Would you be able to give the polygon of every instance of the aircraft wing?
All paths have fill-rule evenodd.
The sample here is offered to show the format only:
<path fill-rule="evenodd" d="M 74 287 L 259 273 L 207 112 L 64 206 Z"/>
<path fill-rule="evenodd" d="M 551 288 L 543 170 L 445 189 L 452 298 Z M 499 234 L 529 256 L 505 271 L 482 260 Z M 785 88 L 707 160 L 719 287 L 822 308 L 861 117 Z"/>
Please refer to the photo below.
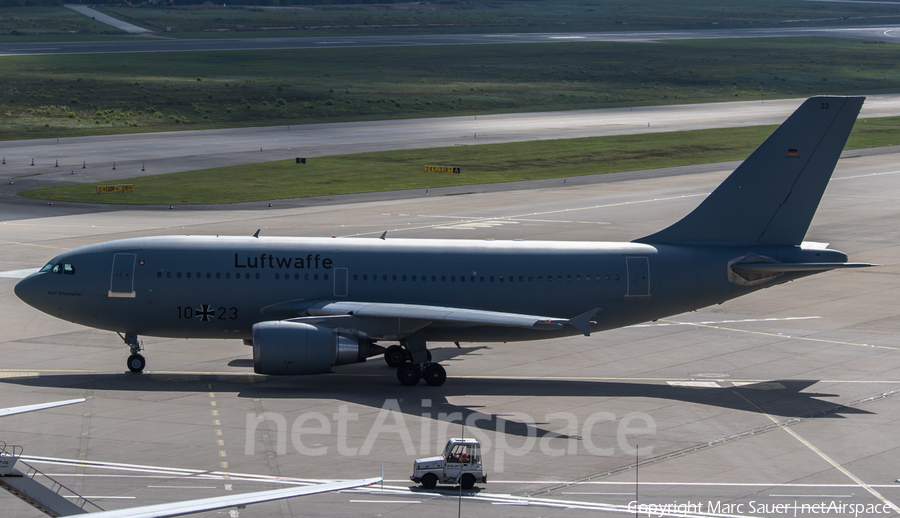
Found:
<path fill-rule="evenodd" d="M 22 406 L 0 409 L 0 417 L 35 411 L 50 408 L 74 404 L 84 402 L 86 398 L 79 398 L 77 399 L 67 400 L 54 402 Z"/>
<path fill-rule="evenodd" d="M 75 516 L 88 516 L 94 518 L 163 518 L 180 516 L 202 512 L 290 498 L 301 496 L 348 489 L 376 484 L 381 481 L 382 477 L 319 484 L 314 485 L 225 496 L 145 506 L 126 509 L 89 513 Z"/>
<path fill-rule="evenodd" d="M 342 302 L 323 302 L 313 305 L 306 310 L 310 316 L 342 316 L 346 315 L 367 318 L 413 319 L 434 322 L 447 322 L 477 325 L 489 325 L 513 327 L 523 327 L 545 329 L 558 329 L 570 324 L 587 336 L 590 331 L 590 320 L 600 309 L 596 308 L 576 317 L 568 319 L 522 314 L 426 305 L 388 303 Z"/>

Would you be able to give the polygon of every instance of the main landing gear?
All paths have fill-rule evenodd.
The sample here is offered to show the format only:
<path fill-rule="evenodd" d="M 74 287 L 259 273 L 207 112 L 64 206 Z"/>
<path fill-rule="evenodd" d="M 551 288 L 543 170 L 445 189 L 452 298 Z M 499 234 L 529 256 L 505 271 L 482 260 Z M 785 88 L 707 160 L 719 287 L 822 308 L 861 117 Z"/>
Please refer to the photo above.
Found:
<path fill-rule="evenodd" d="M 143 355 L 140 354 L 141 346 L 136 334 L 126 333 L 123 337 L 120 333 L 119 335 L 130 349 L 131 354 L 127 361 L 127 366 L 130 371 L 134 373 L 141 373 L 144 369 L 146 365 L 146 360 Z"/>
<path fill-rule="evenodd" d="M 446 380 L 446 370 L 439 364 L 431 361 L 432 357 L 431 352 L 425 349 L 425 341 L 419 337 L 411 336 L 400 345 L 390 346 L 384 353 L 386 363 L 391 367 L 397 367 L 397 376 L 402 385 L 415 386 L 422 378 L 429 386 L 441 386 Z"/>

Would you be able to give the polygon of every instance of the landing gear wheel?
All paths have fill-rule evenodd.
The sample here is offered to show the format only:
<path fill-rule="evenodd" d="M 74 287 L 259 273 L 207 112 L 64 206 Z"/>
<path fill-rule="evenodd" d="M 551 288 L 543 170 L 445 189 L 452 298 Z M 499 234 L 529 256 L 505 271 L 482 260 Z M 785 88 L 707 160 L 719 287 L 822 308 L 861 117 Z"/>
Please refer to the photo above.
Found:
<path fill-rule="evenodd" d="M 385 361 L 389 367 L 396 368 L 406 361 L 407 357 L 407 352 L 403 348 L 398 345 L 393 345 L 388 347 L 384 354 Z"/>
<path fill-rule="evenodd" d="M 427 384 L 431 386 L 439 386 L 443 385 L 447 377 L 445 369 L 439 364 L 433 363 L 426 368 L 423 374 L 423 377 Z"/>
<path fill-rule="evenodd" d="M 141 373 L 144 369 L 146 364 L 146 360 L 142 355 L 138 354 L 132 354 L 127 361 L 127 365 L 130 371 L 134 373 Z"/>
<path fill-rule="evenodd" d="M 399 381 L 406 386 L 414 386 L 420 381 L 420 373 L 419 366 L 411 363 L 404 363 L 398 368 L 397 375 Z"/>
<path fill-rule="evenodd" d="M 466 490 L 470 489 L 475 486 L 476 479 L 474 475 L 468 473 L 461 476 L 461 488 Z M 424 483 L 424 478 L 423 481 Z"/>
<path fill-rule="evenodd" d="M 436 475 L 429 473 L 422 477 L 421 483 L 424 489 L 433 489 L 436 487 L 438 480 Z M 473 478 L 473 485 L 474 483 L 474 476 Z"/>

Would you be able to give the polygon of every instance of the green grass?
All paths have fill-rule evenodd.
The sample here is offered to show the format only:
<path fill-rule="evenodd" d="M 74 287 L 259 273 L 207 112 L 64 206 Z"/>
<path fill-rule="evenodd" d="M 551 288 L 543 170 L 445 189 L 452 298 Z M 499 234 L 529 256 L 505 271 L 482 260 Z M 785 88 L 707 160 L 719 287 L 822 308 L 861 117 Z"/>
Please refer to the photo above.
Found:
<path fill-rule="evenodd" d="M 48 37 L 61 36 L 71 37 L 74 41 L 76 36 L 107 35 L 123 35 L 123 31 L 96 21 L 73 10 L 60 6 L 38 6 L 33 7 L 0 7 L 0 34 L 4 35 L 2 41 L 13 42 L 47 41 Z"/>
<path fill-rule="evenodd" d="M 212 204 L 407 189 L 555 178 L 745 159 L 774 129 L 775 125 L 740 128 L 703 130 L 638 135 L 447 147 L 421 150 L 395 151 L 311 158 L 306 165 L 298 165 L 292 160 L 218 168 L 88 184 L 43 188 L 20 193 L 32 198 L 94 203 L 148 204 Z M 846 148 L 851 149 L 900 144 L 900 117 L 858 120 Z M 134 184 L 134 192 L 126 194 L 96 194 L 96 185 Z M 461 166 L 463 175 L 422 172 L 425 165 Z"/>
<path fill-rule="evenodd" d="M 900 79 L 900 45 L 870 45 L 848 40 L 792 38 L 786 39 L 675 41 L 656 43 L 575 43 L 255 51 L 106 54 L 51 56 L 8 56 L 0 58 L 4 73 L 0 80 L 0 140 L 196 129 L 578 109 L 810 96 L 817 94 L 844 94 L 894 92 Z"/>
<path fill-rule="evenodd" d="M 900 21 L 900 6 L 894 3 L 855 3 L 785 2 L 778 0 L 762 0 L 703 2 L 695 0 L 531 0 L 494 0 L 490 2 L 398 3 L 391 5 L 344 5 L 323 1 L 295 2 L 306 4 L 299 10 L 233 7 L 201 9 L 196 5 L 179 5 L 178 9 L 144 9 L 104 6 L 98 8 L 116 17 L 146 28 L 162 31 L 168 26 L 173 30 L 165 35 L 179 38 L 222 37 L 317 36 L 459 33 L 553 32 L 584 31 L 653 30 L 830 25 L 888 24 Z"/>

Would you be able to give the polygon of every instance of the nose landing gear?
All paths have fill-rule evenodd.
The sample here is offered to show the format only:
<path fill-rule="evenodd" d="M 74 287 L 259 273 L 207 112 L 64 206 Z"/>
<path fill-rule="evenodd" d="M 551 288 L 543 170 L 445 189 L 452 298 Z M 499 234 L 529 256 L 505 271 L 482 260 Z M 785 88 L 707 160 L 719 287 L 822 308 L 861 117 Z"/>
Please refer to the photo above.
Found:
<path fill-rule="evenodd" d="M 129 370 L 134 373 L 141 373 L 146 365 L 146 360 L 142 355 L 138 354 L 133 354 L 128 357 L 127 363 Z"/>
<path fill-rule="evenodd" d="M 142 348 L 137 335 L 132 333 L 127 333 L 123 336 L 119 333 L 117 333 L 129 347 L 131 354 L 127 361 L 127 366 L 130 371 L 134 373 L 141 373 L 144 369 L 146 365 L 146 360 L 143 355 L 139 354 Z"/>

